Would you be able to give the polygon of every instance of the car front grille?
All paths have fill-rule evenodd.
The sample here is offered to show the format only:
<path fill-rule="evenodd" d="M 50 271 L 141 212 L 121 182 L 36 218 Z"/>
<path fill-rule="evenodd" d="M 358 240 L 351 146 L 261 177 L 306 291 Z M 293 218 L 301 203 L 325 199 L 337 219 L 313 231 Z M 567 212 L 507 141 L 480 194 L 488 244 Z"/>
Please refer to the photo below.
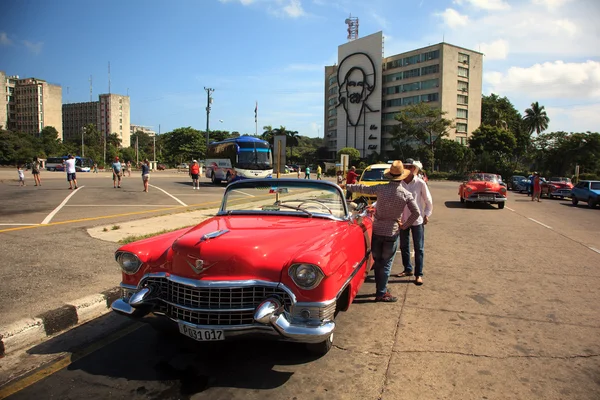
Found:
<path fill-rule="evenodd" d="M 194 287 L 160 277 L 148 277 L 144 284 L 155 288 L 158 298 L 162 301 L 154 311 L 165 314 L 172 318 L 198 325 L 252 325 L 255 310 L 262 301 L 270 297 L 278 297 L 284 304 L 285 310 L 289 312 L 292 307 L 292 299 L 288 293 L 282 289 L 275 287 L 258 285 L 254 286 L 208 287 Z"/>

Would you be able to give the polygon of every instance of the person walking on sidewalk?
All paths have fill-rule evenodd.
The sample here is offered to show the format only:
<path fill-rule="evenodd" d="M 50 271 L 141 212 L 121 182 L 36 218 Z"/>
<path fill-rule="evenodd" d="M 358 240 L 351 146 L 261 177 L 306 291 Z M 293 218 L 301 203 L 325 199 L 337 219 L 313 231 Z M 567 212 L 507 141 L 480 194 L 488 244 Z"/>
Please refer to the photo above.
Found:
<path fill-rule="evenodd" d="M 131 162 L 129 161 L 127 161 L 126 166 L 126 170 L 129 178 L 131 175 L 131 169 L 132 171 Z"/>
<path fill-rule="evenodd" d="M 360 184 L 346 184 L 342 186 L 349 192 L 357 191 L 361 193 L 377 195 L 377 205 L 375 209 L 371 245 L 372 254 L 374 261 L 374 269 L 376 285 L 376 302 L 396 302 L 398 298 L 393 296 L 387 288 L 389 278 L 394 259 L 398 246 L 400 230 L 409 228 L 420 216 L 419 208 L 411 193 L 402 187 L 401 182 L 410 174 L 409 170 L 404 169 L 402 161 L 396 160 L 384 173 L 384 177 L 390 180 L 390 183 L 371 186 Z M 403 224 L 402 217 L 406 208 L 410 214 Z"/>
<path fill-rule="evenodd" d="M 540 202 L 541 192 L 541 180 L 538 172 L 534 172 L 533 181 L 533 190 L 531 202 L 537 199 L 538 202 Z"/>
<path fill-rule="evenodd" d="M 322 180 L 321 176 L 322 174 L 322 169 L 320 165 L 318 165 L 317 168 L 316 172 L 317 176 L 316 180 Z"/>
<path fill-rule="evenodd" d="M 189 174 L 192 179 L 193 186 L 192 189 L 195 190 L 199 190 L 199 165 L 197 160 L 193 160 L 192 163 L 189 168 Z"/>
<path fill-rule="evenodd" d="M 34 180 L 35 186 L 41 186 L 40 171 L 41 167 L 41 163 L 36 155 L 34 158 L 33 156 L 32 169 L 32 173 Z"/>
<path fill-rule="evenodd" d="M 352 166 L 350 170 L 347 172 L 346 179 L 346 184 L 355 184 L 357 179 L 360 176 L 355 172 L 357 167 L 353 166 Z M 346 195 L 346 199 L 348 200 L 352 200 L 352 195 L 350 191 L 347 191 Z"/>
<path fill-rule="evenodd" d="M 67 179 L 70 185 L 69 190 L 77 189 L 78 188 L 77 184 L 76 175 L 76 161 L 74 156 L 73 155 L 69 155 L 67 160 L 65 162 L 65 168 L 67 176 Z"/>
<path fill-rule="evenodd" d="M 148 159 L 147 159 L 141 164 L 142 177 L 144 188 L 144 192 L 148 192 L 149 182 L 150 164 Z"/>
<path fill-rule="evenodd" d="M 305 177 L 303 178 L 307 179 L 310 179 L 310 175 L 311 171 L 310 166 L 307 165 L 305 171 Z"/>
<path fill-rule="evenodd" d="M 411 265 L 410 248 L 410 235 L 412 234 L 414 252 L 415 252 L 415 265 L 414 272 L 416 285 L 423 285 L 424 238 L 425 226 L 428 222 L 433 210 L 432 198 L 430 192 L 426 183 L 418 176 L 421 166 L 420 162 L 412 159 L 407 159 L 404 163 L 404 167 L 411 172 L 402 182 L 402 187 L 411 193 L 417 204 L 421 215 L 414 221 L 412 225 L 408 225 L 407 220 L 410 215 L 410 211 L 405 207 L 402 217 L 402 224 L 406 229 L 400 230 L 400 247 L 404 271 L 396 276 L 401 277 L 408 277 L 413 275 L 413 266 Z"/>
<path fill-rule="evenodd" d="M 119 157 L 115 157 L 115 161 L 112 165 L 113 179 L 113 187 L 116 188 L 121 188 L 122 169 L 122 165 L 119 161 Z"/>

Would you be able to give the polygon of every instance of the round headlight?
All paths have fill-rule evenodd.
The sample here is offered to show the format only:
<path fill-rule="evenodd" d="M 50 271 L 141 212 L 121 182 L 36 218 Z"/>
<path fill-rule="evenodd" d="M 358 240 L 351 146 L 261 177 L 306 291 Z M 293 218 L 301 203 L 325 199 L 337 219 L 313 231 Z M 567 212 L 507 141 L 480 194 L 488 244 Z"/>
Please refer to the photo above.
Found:
<path fill-rule="evenodd" d="M 122 252 L 117 255 L 117 260 L 120 265 L 123 272 L 130 275 L 134 274 L 138 271 L 142 264 L 138 257 L 135 254 L 127 252 Z"/>
<path fill-rule="evenodd" d="M 290 268 L 289 273 L 291 277 L 295 284 L 301 288 L 306 289 L 311 289 L 316 287 L 320 282 L 324 276 L 322 272 L 319 267 L 311 264 L 295 264 Z"/>
<path fill-rule="evenodd" d="M 470 192 L 473 190 L 472 188 L 468 186 L 466 189 L 469 193 Z"/>

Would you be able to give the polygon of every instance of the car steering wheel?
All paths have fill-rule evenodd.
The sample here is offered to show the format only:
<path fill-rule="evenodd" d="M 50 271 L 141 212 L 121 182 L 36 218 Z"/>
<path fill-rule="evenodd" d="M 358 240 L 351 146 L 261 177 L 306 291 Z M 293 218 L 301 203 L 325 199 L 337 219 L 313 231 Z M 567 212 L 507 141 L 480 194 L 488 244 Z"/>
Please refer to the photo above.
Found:
<path fill-rule="evenodd" d="M 310 206 L 304 208 L 306 209 L 311 208 L 315 208 L 326 209 L 332 216 L 333 214 L 333 213 L 331 209 L 329 207 L 322 203 L 318 201 L 314 200 L 309 200 L 303 202 L 298 205 L 298 208 L 302 208 L 303 205 L 307 203 L 311 203 L 316 204 L 320 207 Z"/>

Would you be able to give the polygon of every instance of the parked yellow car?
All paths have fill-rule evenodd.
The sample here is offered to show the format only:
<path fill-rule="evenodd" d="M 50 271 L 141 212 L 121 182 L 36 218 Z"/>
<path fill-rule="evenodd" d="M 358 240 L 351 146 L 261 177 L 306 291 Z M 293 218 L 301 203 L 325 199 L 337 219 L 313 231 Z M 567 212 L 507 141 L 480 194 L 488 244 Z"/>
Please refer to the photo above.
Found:
<path fill-rule="evenodd" d="M 390 164 L 373 164 L 364 169 L 357 183 L 370 186 L 387 183 L 390 181 L 383 177 L 384 171 L 390 168 Z M 366 194 L 354 192 L 352 198 L 352 200 L 358 203 L 362 203 L 366 202 L 369 205 L 376 201 L 376 195 Z"/>

